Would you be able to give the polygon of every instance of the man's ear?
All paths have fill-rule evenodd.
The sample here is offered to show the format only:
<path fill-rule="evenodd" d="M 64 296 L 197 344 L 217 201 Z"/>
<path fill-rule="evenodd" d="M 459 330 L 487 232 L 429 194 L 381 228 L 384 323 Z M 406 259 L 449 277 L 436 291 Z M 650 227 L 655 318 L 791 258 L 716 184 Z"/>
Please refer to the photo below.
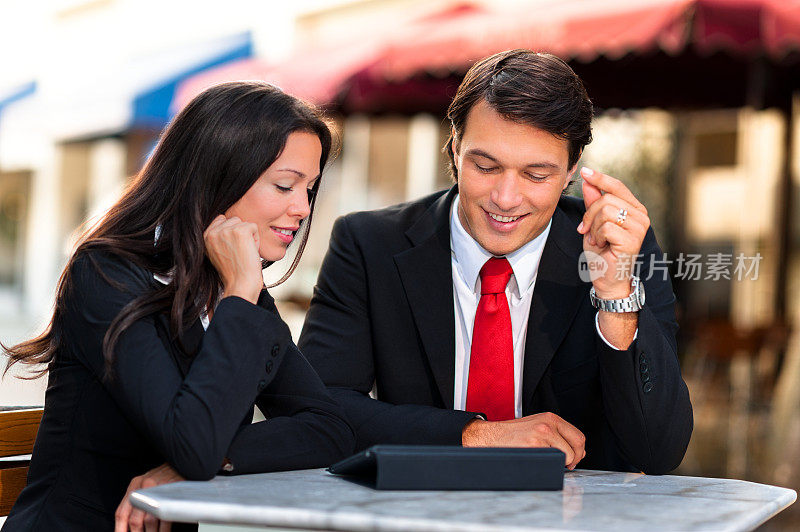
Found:
<path fill-rule="evenodd" d="M 578 163 L 579 163 L 583 153 L 583 149 L 581 149 L 579 153 L 576 161 L 574 165 L 570 169 L 567 174 L 567 178 L 564 186 L 561 192 L 564 192 L 569 186 L 578 181 L 578 179 L 575 175 L 578 170 Z"/>
<path fill-rule="evenodd" d="M 567 190 L 567 188 L 574 183 L 577 182 L 577 178 L 575 176 L 578 169 L 578 165 L 577 161 L 569 171 L 568 171 L 564 186 L 563 185 L 562 192 Z"/>
<path fill-rule="evenodd" d="M 455 158 L 460 150 L 460 139 L 459 139 L 455 130 L 451 125 L 452 148 L 454 156 Z"/>

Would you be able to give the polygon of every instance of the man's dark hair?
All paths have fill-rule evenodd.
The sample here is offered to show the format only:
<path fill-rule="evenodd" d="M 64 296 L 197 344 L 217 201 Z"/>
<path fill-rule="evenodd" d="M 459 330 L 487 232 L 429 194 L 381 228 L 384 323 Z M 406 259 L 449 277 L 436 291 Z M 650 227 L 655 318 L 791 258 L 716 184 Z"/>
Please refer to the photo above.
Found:
<path fill-rule="evenodd" d="M 483 99 L 498 113 L 509 120 L 530 125 L 553 134 L 568 141 L 568 168 L 572 167 L 579 159 L 583 148 L 592 141 L 591 126 L 593 107 L 581 80 L 564 61 L 550 54 L 538 53 L 524 49 L 516 49 L 495 54 L 479 61 L 469 69 L 448 109 L 447 116 L 452 126 L 451 134 L 443 148 L 449 156 L 451 175 L 454 181 L 458 182 L 458 171 L 455 164 L 453 143 L 463 136 L 469 111 Z"/>

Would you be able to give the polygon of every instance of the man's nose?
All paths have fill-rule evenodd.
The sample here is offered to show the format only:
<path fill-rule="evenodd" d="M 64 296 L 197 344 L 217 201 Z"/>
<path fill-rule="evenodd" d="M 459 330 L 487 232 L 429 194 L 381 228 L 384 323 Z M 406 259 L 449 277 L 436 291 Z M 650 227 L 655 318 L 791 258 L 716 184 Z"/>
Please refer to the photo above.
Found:
<path fill-rule="evenodd" d="M 510 170 L 503 173 L 496 182 L 490 198 L 500 210 L 508 212 L 512 211 L 522 203 L 522 195 L 519 190 L 519 184 L 517 176 Z"/>

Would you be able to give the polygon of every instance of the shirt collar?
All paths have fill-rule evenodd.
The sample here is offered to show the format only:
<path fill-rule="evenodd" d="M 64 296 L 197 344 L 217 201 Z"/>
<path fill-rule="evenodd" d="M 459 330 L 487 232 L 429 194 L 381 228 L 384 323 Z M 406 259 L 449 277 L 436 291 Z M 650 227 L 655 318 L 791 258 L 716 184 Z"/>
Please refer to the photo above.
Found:
<path fill-rule="evenodd" d="M 168 273 L 163 275 L 156 273 L 153 274 L 153 278 L 160 283 L 166 285 L 170 284 L 172 281 L 172 271 L 171 269 Z"/>
<path fill-rule="evenodd" d="M 165 274 L 154 273 L 153 278 L 157 281 L 162 284 L 167 285 L 171 283 L 173 278 L 173 269 Z M 154 234 L 154 246 L 156 245 L 162 233 L 162 225 L 158 224 L 155 229 Z"/>
<path fill-rule="evenodd" d="M 494 256 L 479 245 L 466 231 L 462 225 L 458 216 L 459 195 L 455 196 L 452 204 L 450 218 L 451 252 L 455 258 L 458 272 L 464 282 L 476 292 L 480 270 L 488 259 Z M 514 287 L 517 297 L 521 297 L 532 285 L 535 280 L 545 243 L 548 237 L 552 223 L 552 218 L 541 234 L 517 250 L 506 256 L 513 270 Z"/>

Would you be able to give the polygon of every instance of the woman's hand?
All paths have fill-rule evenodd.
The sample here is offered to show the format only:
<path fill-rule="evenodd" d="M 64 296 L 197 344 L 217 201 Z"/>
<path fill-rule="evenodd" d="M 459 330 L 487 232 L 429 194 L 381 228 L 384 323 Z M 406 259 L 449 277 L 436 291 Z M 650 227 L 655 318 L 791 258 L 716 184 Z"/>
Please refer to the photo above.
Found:
<path fill-rule="evenodd" d="M 170 466 L 165 463 L 140 476 L 134 477 L 130 483 L 125 496 L 115 512 L 115 532 L 137 532 L 142 531 L 151 532 L 169 532 L 171 528 L 171 523 L 159 521 L 156 517 L 141 510 L 132 507 L 129 501 L 130 494 L 134 491 L 174 482 L 186 480 Z"/>
<path fill-rule="evenodd" d="M 227 218 L 223 215 L 219 215 L 212 222 L 204 233 L 206 252 L 210 260 L 221 276 L 224 287 L 224 297 L 231 296 L 238 296 L 255 304 L 264 285 L 259 250 L 259 232 L 256 224 L 244 222 L 238 217 Z"/>

